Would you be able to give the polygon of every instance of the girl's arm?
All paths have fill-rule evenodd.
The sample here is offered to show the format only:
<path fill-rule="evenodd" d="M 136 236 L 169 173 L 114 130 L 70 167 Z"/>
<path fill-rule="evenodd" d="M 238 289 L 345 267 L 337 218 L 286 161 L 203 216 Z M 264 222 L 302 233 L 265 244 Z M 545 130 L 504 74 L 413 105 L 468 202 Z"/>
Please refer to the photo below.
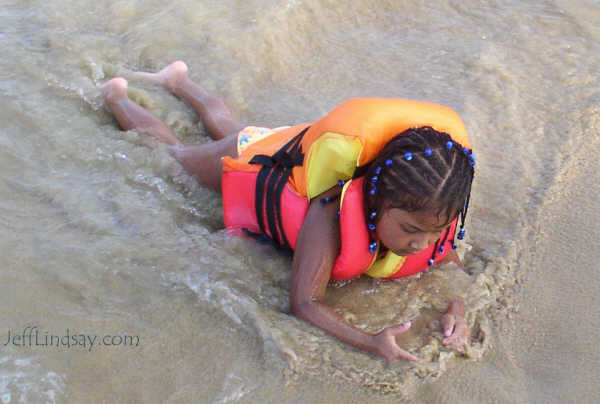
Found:
<path fill-rule="evenodd" d="M 444 337 L 443 344 L 448 347 L 455 349 L 468 344 L 470 341 L 470 330 L 465 319 L 465 305 L 463 299 L 457 296 L 449 305 L 446 312 L 441 319 L 442 326 Z M 455 250 L 451 250 L 438 264 L 454 263 L 462 268 L 462 264 Z"/>
<path fill-rule="evenodd" d="M 325 292 L 335 260 L 339 252 L 340 244 L 339 222 L 335 218 L 338 207 L 337 203 L 321 204 L 320 197 L 333 196 L 340 189 L 333 189 L 312 200 L 299 237 L 294 255 L 292 268 L 290 300 L 292 313 L 297 316 L 323 330 L 344 342 L 357 348 L 382 356 L 390 363 L 397 359 L 418 360 L 417 358 L 399 347 L 396 343 L 395 336 L 404 332 L 410 328 L 410 323 L 388 327 L 377 334 L 372 335 L 361 330 L 346 322 L 329 307 L 323 303 Z"/>

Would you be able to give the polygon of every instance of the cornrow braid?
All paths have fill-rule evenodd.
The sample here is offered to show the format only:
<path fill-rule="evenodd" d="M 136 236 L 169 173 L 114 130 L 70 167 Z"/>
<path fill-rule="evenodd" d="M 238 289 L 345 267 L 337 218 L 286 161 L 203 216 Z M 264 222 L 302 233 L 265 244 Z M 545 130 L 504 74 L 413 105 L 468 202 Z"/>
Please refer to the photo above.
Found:
<path fill-rule="evenodd" d="M 475 159 L 472 151 L 453 141 L 449 134 L 437 131 L 430 126 L 408 129 L 390 140 L 377 158 L 368 166 L 364 183 L 365 213 L 368 222 L 372 222 L 386 204 L 392 204 L 384 208 L 392 207 L 408 211 L 429 210 L 440 216 L 446 216 L 449 220 L 460 217 L 459 240 L 464 237 L 464 224 L 467 212 L 472 181 L 474 174 Z M 433 255 L 429 261 L 431 266 L 437 253 L 443 253 L 443 247 L 449 236 L 449 228 L 440 240 L 436 242 Z M 376 249 L 377 245 L 372 236 L 375 229 L 373 224 L 369 223 L 371 253 Z M 452 234 L 452 247 L 456 248 Z"/>

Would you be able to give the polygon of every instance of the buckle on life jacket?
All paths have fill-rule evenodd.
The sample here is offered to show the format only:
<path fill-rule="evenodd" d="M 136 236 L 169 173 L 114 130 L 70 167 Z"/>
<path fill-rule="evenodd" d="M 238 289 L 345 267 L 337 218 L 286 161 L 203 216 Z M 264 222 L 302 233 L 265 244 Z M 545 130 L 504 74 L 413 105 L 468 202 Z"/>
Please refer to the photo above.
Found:
<path fill-rule="evenodd" d="M 281 195 L 294 167 L 303 165 L 304 156 L 301 149 L 302 136 L 310 128 L 307 127 L 271 156 L 265 155 L 255 155 L 248 163 L 253 164 L 258 164 L 262 165 L 256 180 L 255 208 L 260 234 L 272 239 L 276 245 L 288 250 L 292 250 L 283 228 L 281 213 Z M 266 217 L 269 232 L 267 234 L 263 213 Z"/>

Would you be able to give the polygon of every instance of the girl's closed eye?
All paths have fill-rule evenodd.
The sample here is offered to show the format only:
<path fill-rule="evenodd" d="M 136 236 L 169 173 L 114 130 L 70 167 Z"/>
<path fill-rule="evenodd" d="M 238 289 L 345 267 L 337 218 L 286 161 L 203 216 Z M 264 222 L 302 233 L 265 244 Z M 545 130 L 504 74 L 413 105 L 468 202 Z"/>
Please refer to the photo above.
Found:
<path fill-rule="evenodd" d="M 421 232 L 421 230 L 413 228 L 408 228 L 404 226 L 401 226 L 402 229 L 405 233 L 410 234 L 415 234 Z"/>

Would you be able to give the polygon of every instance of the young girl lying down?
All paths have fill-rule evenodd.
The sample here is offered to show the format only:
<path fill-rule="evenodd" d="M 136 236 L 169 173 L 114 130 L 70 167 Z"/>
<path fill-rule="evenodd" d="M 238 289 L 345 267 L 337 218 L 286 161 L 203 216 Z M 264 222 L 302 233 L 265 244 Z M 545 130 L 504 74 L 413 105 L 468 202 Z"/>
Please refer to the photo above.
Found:
<path fill-rule="evenodd" d="M 351 346 L 379 355 L 391 363 L 396 359 L 417 360 L 415 356 L 397 346 L 395 336 L 411 328 L 410 322 L 390 326 L 376 334 L 370 334 L 349 324 L 322 302 L 329 280 L 349 279 L 365 274 L 373 277 L 391 279 L 415 274 L 437 264 L 451 262 L 462 265 L 455 251 L 455 237 L 462 240 L 475 164 L 464 124 L 453 110 L 439 105 L 400 99 L 359 98 L 348 100 L 315 123 L 272 129 L 244 125 L 237 121 L 225 102 L 189 79 L 186 65 L 178 60 L 157 73 L 134 72 L 131 77 L 156 82 L 184 100 L 196 111 L 214 142 L 196 145 L 182 144 L 165 124 L 127 97 L 127 80 L 115 77 L 101 86 L 107 104 L 123 130 L 133 130 L 167 144 L 172 155 L 204 186 L 222 192 L 226 227 L 258 237 L 267 237 L 280 246 L 294 251 L 291 280 L 291 312 Z M 457 348 L 469 343 L 470 335 L 462 299 L 451 301 L 441 320 L 446 347 Z"/>

